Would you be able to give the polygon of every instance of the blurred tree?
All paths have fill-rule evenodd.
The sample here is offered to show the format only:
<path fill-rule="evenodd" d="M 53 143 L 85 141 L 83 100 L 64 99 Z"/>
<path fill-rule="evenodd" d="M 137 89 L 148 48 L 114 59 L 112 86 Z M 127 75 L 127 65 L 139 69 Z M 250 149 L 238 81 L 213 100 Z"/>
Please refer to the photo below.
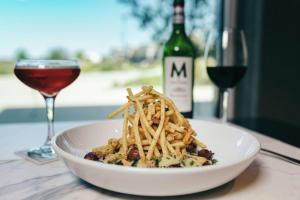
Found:
<path fill-rule="evenodd" d="M 141 29 L 146 29 L 152 32 L 152 37 L 154 41 L 161 45 L 169 38 L 172 23 L 173 5 L 173 0 L 156 0 L 152 1 L 134 0 L 119 0 L 120 3 L 127 5 L 130 9 L 130 14 L 133 18 L 137 20 Z M 213 10 L 215 1 L 203 0 L 186 0 L 185 3 L 186 31 L 189 35 L 195 46 L 196 52 L 196 56 L 199 56 L 203 55 L 203 46 L 204 38 L 200 38 L 215 24 L 214 12 Z M 201 36 L 197 30 L 201 30 L 202 34 Z"/>
<path fill-rule="evenodd" d="M 65 49 L 61 48 L 55 48 L 51 50 L 50 49 L 49 55 L 48 53 L 47 59 L 68 59 L 69 57 Z"/>
<path fill-rule="evenodd" d="M 16 51 L 16 55 L 15 56 L 16 60 L 27 59 L 29 56 L 26 50 L 24 49 L 20 49 Z"/>
<path fill-rule="evenodd" d="M 75 54 L 76 59 L 81 60 L 86 60 L 86 56 L 82 50 L 78 50 Z"/>
<path fill-rule="evenodd" d="M 199 34 L 193 31 L 190 35 L 191 36 L 189 36 L 194 46 L 195 50 L 196 57 L 200 57 L 204 55 L 204 50 L 205 46 L 204 41 L 199 38 L 200 37 Z"/>
<path fill-rule="evenodd" d="M 164 41 L 169 36 L 169 32 L 172 22 L 173 0 L 157 0 L 153 1 L 133 0 L 119 0 L 119 2 L 126 5 L 130 7 L 130 15 L 138 21 L 139 25 L 142 29 L 148 29 L 152 30 L 152 36 L 154 40 L 160 43 Z M 205 29 L 207 26 L 207 18 L 211 18 L 211 7 L 208 0 L 186 0 L 185 5 L 186 6 L 185 13 L 188 33 L 192 33 L 195 29 Z"/>

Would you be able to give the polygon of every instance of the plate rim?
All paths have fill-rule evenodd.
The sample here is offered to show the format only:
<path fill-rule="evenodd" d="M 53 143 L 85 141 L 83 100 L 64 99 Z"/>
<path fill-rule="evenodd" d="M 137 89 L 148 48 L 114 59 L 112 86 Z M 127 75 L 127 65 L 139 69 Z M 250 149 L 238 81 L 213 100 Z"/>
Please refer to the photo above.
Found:
<path fill-rule="evenodd" d="M 64 159 L 67 159 L 79 164 L 87 165 L 91 167 L 106 170 L 118 172 L 135 173 L 146 174 L 144 173 L 153 174 L 175 174 L 179 173 L 183 174 L 187 173 L 204 172 L 216 170 L 220 169 L 224 169 L 232 167 L 254 159 L 257 155 L 261 149 L 261 145 L 257 138 L 250 133 L 251 131 L 239 126 L 233 125 L 229 123 L 224 123 L 217 121 L 207 120 L 193 119 L 189 119 L 189 121 L 198 122 L 207 122 L 215 124 L 227 126 L 231 128 L 241 130 L 250 137 L 258 144 L 258 148 L 253 152 L 243 159 L 232 162 L 226 163 L 222 165 L 214 165 L 198 167 L 184 168 L 140 168 L 128 166 L 122 166 L 97 162 L 89 160 L 84 159 L 67 152 L 60 148 L 56 143 L 58 137 L 64 134 L 64 133 L 73 129 L 86 127 L 87 126 L 95 125 L 99 123 L 103 123 L 109 121 L 122 121 L 122 119 L 112 119 L 108 120 L 99 120 L 95 122 L 89 123 L 83 125 L 71 127 L 61 131 L 52 138 L 51 143 L 54 149 L 57 153 L 60 156 Z"/>

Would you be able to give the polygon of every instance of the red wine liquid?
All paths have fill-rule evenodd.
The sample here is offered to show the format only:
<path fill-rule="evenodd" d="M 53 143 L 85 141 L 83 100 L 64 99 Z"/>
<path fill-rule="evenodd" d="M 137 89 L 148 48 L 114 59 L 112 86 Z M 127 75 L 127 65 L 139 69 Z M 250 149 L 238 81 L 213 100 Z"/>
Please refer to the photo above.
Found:
<path fill-rule="evenodd" d="M 70 84 L 79 76 L 80 70 L 79 68 L 58 68 L 40 69 L 20 68 L 16 68 L 14 71 L 15 74 L 22 82 L 30 87 L 39 91 L 44 95 L 47 96 L 55 96 L 60 90 L 64 88 Z"/>
<path fill-rule="evenodd" d="M 242 79 L 245 74 L 247 69 L 246 67 L 238 66 L 220 66 L 216 67 L 207 67 L 207 71 L 210 78 L 212 82 L 220 88 L 224 89 L 227 88 L 232 88 Z"/>

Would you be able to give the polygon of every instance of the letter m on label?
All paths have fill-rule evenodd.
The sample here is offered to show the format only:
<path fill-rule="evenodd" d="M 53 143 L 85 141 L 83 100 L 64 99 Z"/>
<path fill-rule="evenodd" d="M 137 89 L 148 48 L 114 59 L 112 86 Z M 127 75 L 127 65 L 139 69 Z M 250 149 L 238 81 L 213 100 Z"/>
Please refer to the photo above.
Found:
<path fill-rule="evenodd" d="M 186 68 L 186 64 L 184 62 L 182 65 L 180 69 L 178 71 L 178 69 L 175 64 L 173 61 L 172 66 L 171 73 L 171 77 L 174 77 L 175 73 L 176 74 L 178 78 L 182 73 L 183 75 L 183 77 L 186 78 L 187 76 Z"/>

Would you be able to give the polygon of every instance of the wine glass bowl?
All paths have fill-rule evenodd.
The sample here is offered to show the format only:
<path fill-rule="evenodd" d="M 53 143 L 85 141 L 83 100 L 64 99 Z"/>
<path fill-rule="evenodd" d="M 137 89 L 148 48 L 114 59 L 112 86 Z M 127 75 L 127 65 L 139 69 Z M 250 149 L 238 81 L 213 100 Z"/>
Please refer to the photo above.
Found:
<path fill-rule="evenodd" d="M 25 84 L 30 87 L 41 92 L 44 96 L 51 97 L 56 96 L 59 91 L 64 88 L 70 84 L 79 76 L 80 70 L 76 61 L 58 60 L 22 60 L 17 62 L 16 66 L 14 71 L 16 76 Z"/>
<path fill-rule="evenodd" d="M 248 58 L 248 53 L 245 34 L 243 30 L 241 30 L 234 28 L 224 28 L 224 30 L 220 32 L 216 31 L 211 31 L 208 38 L 205 49 L 204 56 L 208 75 L 212 82 L 219 88 L 220 94 L 220 104 L 221 102 L 220 111 L 222 121 L 227 121 L 228 91 L 230 88 L 234 88 L 238 83 L 244 76 L 247 70 Z"/>
<path fill-rule="evenodd" d="M 41 147 L 37 147 L 29 150 L 28 155 L 32 157 L 49 158 L 56 158 L 56 154 L 52 148 L 50 142 L 54 134 L 54 102 L 57 95 L 61 90 L 71 84 L 80 74 L 80 70 L 78 62 L 73 60 L 21 60 L 16 63 L 15 67 L 14 72 L 18 79 L 26 85 L 40 92 L 44 98 L 46 103 L 47 116 L 48 124 L 48 134 L 47 138 L 45 142 Z"/>

